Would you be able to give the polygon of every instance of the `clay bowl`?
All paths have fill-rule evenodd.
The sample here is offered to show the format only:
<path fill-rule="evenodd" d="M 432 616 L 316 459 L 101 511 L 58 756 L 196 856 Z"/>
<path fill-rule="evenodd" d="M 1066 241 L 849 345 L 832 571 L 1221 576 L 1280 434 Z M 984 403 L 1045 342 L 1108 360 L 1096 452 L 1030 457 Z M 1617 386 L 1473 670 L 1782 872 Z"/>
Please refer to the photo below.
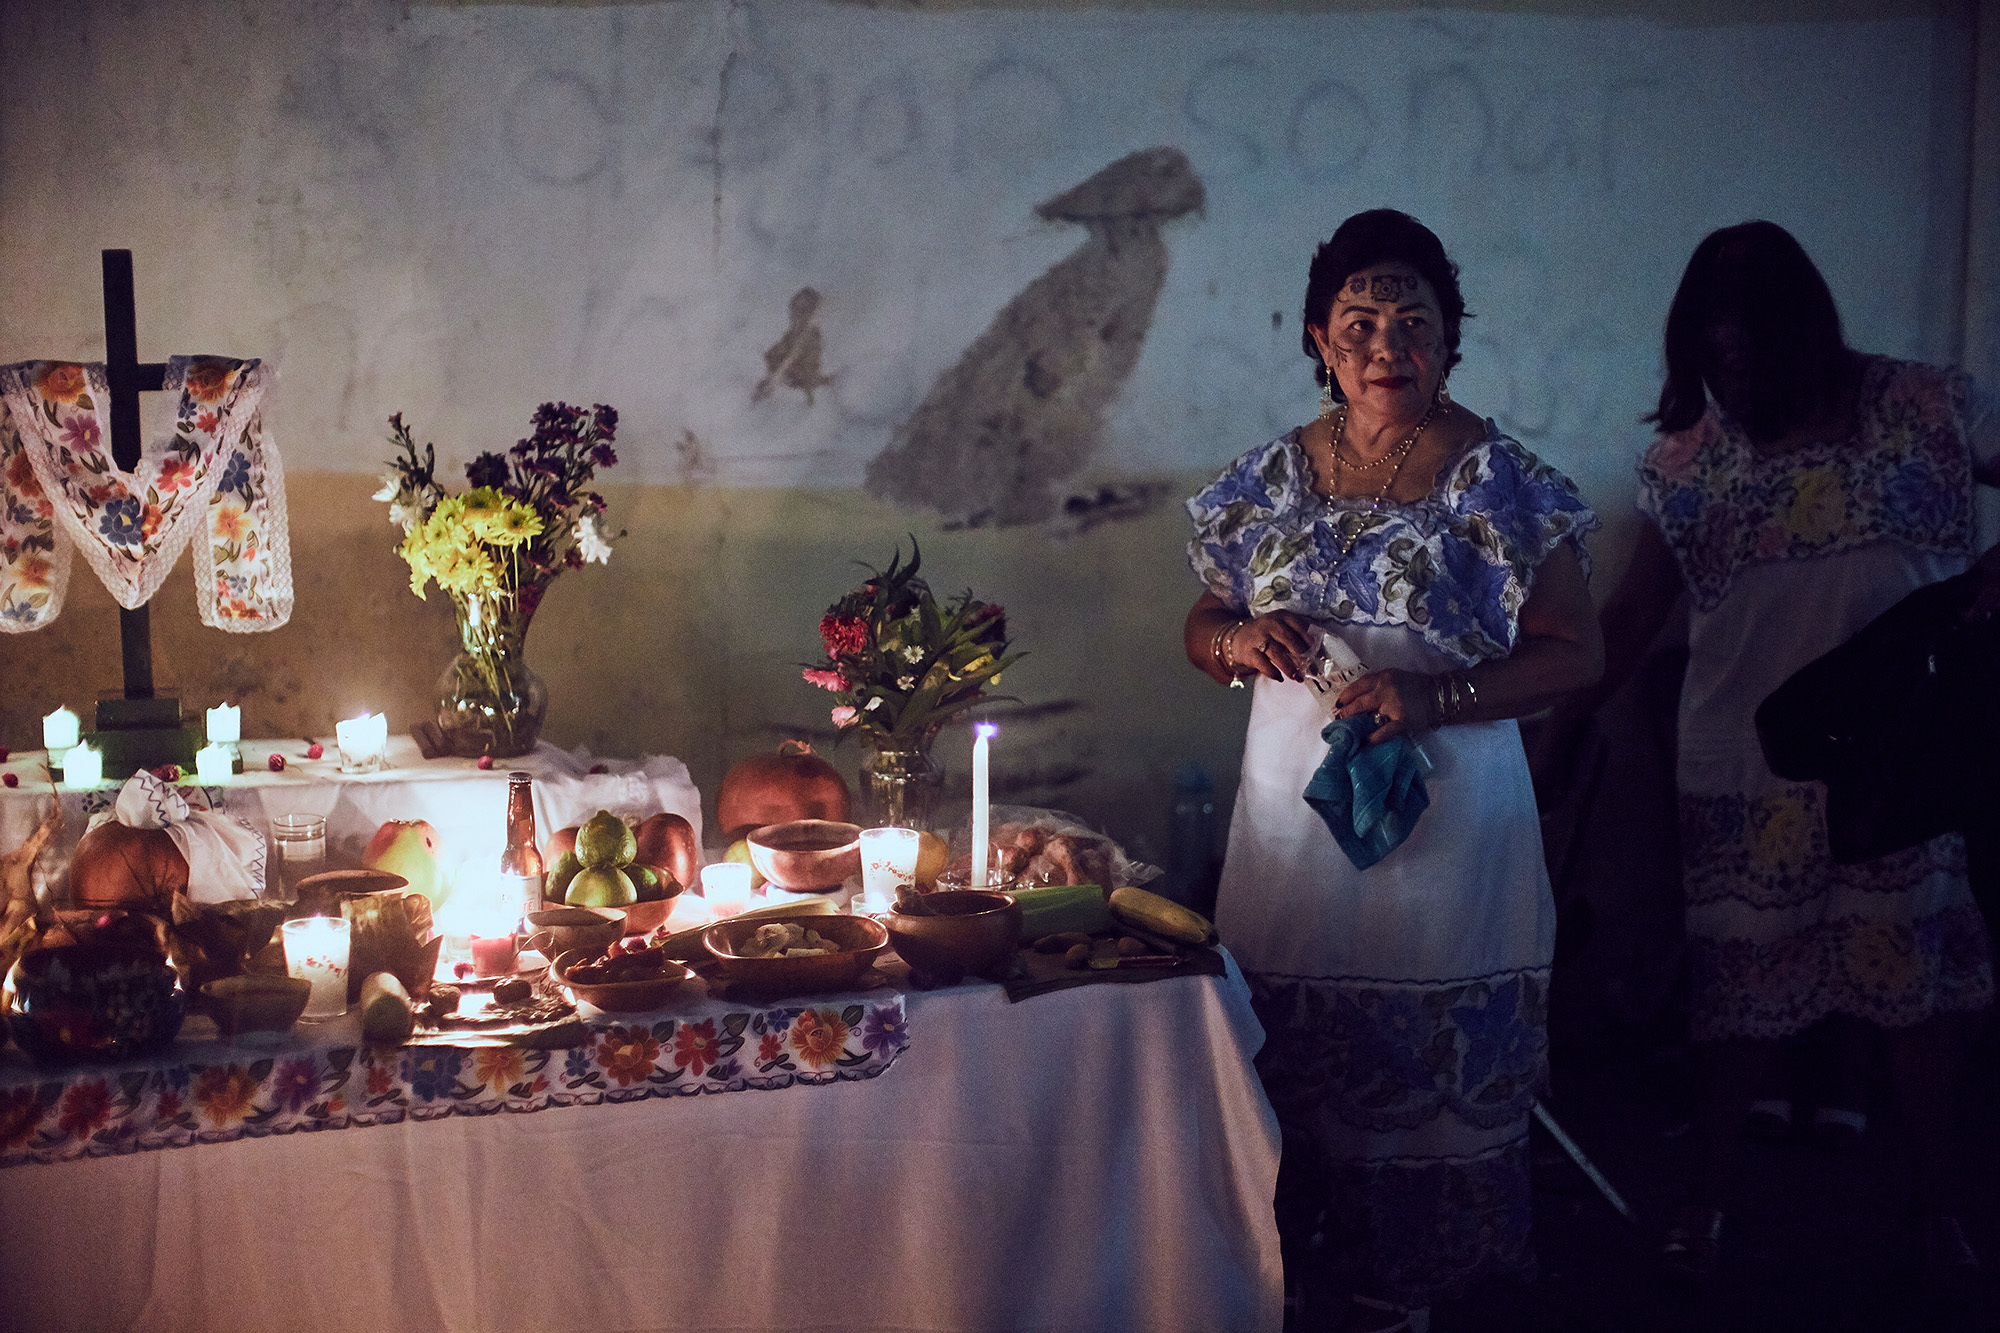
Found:
<path fill-rule="evenodd" d="M 861 870 L 858 824 L 810 819 L 764 826 L 746 836 L 751 865 L 770 882 L 789 891 L 812 891 L 839 885 Z"/>
<path fill-rule="evenodd" d="M 989 976 L 1004 974 L 1020 942 L 1022 911 L 1012 894 L 983 890 L 941 890 L 922 896 L 920 903 L 909 910 L 898 904 L 888 913 L 884 923 L 897 954 L 913 967 L 935 974 L 956 971 Z"/>
<path fill-rule="evenodd" d="M 148 947 L 125 942 L 86 942 L 36 950 L 23 955 L 14 966 L 6 996 L 7 1014 L 14 1039 L 38 1063 L 58 1063 L 70 1059 L 127 1059 L 150 1054 L 166 1046 L 177 1034 L 184 1018 L 184 1000 L 177 974 L 164 955 Z"/>
<path fill-rule="evenodd" d="M 723 981 L 765 998 L 851 989 L 888 943 L 888 930 L 874 919 L 846 914 L 821 915 L 796 913 L 750 918 L 735 917 L 714 923 L 703 932 L 703 945 L 716 961 Z M 838 946 L 841 952 L 793 957 L 745 957 L 741 951 L 761 926 L 790 921 L 819 934 Z"/>
<path fill-rule="evenodd" d="M 619 909 L 591 907 L 556 907 L 528 914 L 526 920 L 530 933 L 526 945 L 551 959 L 568 952 L 576 951 L 593 958 L 627 933 L 627 912 Z"/>
<path fill-rule="evenodd" d="M 409 881 L 402 876 L 385 871 L 362 869 L 345 869 L 318 873 L 301 879 L 296 888 L 297 900 L 289 915 L 341 915 L 340 903 L 347 898 L 409 889 Z"/>
<path fill-rule="evenodd" d="M 250 1033 L 283 1033 L 294 1026 L 308 1003 L 312 986 L 306 979 L 264 974 L 246 974 L 213 980 L 200 987 L 206 1010 L 224 1036 L 233 1037 Z"/>
<path fill-rule="evenodd" d="M 594 984 L 572 981 L 568 974 L 574 966 L 597 959 L 598 954 L 570 951 L 559 955 L 550 966 L 550 974 L 557 984 L 566 988 L 574 998 L 607 1013 L 626 1014 L 650 1012 L 663 1006 L 694 978 L 694 972 L 682 965 L 669 961 L 662 976 L 640 980 Z"/>
<path fill-rule="evenodd" d="M 626 934 L 649 934 L 665 921 L 674 908 L 676 896 L 670 898 L 627 904 L 615 910 L 622 912 L 625 918 L 624 929 Z"/>

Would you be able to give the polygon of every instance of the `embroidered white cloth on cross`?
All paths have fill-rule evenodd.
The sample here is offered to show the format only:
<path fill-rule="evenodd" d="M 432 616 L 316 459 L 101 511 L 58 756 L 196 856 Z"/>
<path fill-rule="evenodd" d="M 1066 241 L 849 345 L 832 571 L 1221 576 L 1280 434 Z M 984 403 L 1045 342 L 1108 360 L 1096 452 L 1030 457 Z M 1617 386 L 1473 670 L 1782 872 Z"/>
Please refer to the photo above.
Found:
<path fill-rule="evenodd" d="M 272 371 L 260 360 L 181 356 L 168 361 L 162 388 L 179 396 L 175 424 L 166 437 L 146 445 L 133 473 L 117 469 L 108 446 L 109 390 L 104 364 L 34 360 L 0 367 L 0 631 L 19 633 L 43 628 L 60 614 L 73 551 L 79 551 L 122 608 L 136 608 L 151 599 L 185 547 L 193 542 L 198 608 L 203 623 L 229 632 L 265 632 L 287 623 L 293 599 L 282 459 L 263 428 L 261 400 Z"/>

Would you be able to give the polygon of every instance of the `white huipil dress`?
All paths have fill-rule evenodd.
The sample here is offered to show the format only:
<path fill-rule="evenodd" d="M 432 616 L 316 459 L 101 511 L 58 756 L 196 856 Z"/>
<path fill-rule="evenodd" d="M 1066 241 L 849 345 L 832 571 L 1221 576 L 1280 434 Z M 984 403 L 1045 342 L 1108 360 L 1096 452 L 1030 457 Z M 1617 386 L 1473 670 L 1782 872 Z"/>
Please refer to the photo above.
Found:
<path fill-rule="evenodd" d="M 1546 1068 L 1545 1011 L 1555 918 L 1533 793 L 1517 727 L 1512 721 L 1453 726 L 1422 736 L 1430 804 L 1405 842 L 1364 872 L 1351 863 L 1302 794 L 1328 750 L 1313 689 L 1300 682 L 1257 680 L 1217 910 L 1217 929 L 1248 975 L 1269 1039 L 1257 1062 L 1287 1138 L 1280 1225 L 1322 1231 L 1332 1265 L 1357 1286 L 1416 1306 L 1459 1292 L 1476 1277 L 1531 1269 L 1527 1121 Z M 1441 673 L 1505 653 L 1536 563 L 1561 541 L 1573 541 L 1597 524 L 1568 481 L 1489 426 L 1489 437 L 1443 478 L 1431 499 L 1374 514 L 1351 549 L 1306 489 L 1292 436 L 1246 454 L 1188 506 L 1200 530 L 1189 557 L 1216 595 L 1240 610 L 1297 609 L 1342 639 L 1368 667 Z"/>

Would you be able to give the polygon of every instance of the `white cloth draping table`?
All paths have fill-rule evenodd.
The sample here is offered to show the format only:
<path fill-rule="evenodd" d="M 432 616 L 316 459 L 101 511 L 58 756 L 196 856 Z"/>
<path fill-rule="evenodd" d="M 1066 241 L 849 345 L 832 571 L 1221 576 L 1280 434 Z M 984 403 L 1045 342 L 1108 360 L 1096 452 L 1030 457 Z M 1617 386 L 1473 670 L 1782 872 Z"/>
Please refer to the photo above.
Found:
<path fill-rule="evenodd" d="M 387 743 L 387 767 L 373 774 L 340 774 L 335 746 L 328 742 L 321 760 L 306 760 L 304 741 L 243 740 L 244 773 L 205 789 L 215 807 L 237 815 L 266 837 L 271 817 L 281 814 L 317 814 L 327 818 L 329 866 L 356 865 L 369 838 L 388 819 L 428 820 L 439 833 L 447 873 L 458 864 L 496 866 L 505 837 L 506 772 L 517 769 L 533 775 L 537 830 L 543 838 L 605 807 L 620 816 L 670 812 L 686 817 L 701 838 L 701 798 L 684 763 L 671 757 L 598 761 L 542 743 L 531 753 L 481 770 L 468 758 L 423 759 L 411 738 L 393 735 Z M 42 750 L 13 754 L 0 768 L 17 776 L 19 787 L 0 790 L 0 850 L 18 846 L 46 815 L 52 800 Z M 66 827 L 38 864 L 37 874 L 58 884 L 90 812 L 111 807 L 120 784 L 109 782 L 94 791 L 59 791 Z M 283 772 L 270 772 L 266 758 L 275 751 L 288 759 Z"/>
<path fill-rule="evenodd" d="M 998 986 L 974 985 L 909 996 L 910 1046 L 892 1068 L 868 1081 L 297 1134 L 0 1170 L 0 1316 L 11 1330 L 711 1330 L 1250 1333 L 1281 1327 L 1282 1280 L 1272 1205 L 1278 1158 L 1277 1126 L 1249 1061 L 1263 1038 L 1234 963 L 1226 976 L 1075 988 L 1009 1006 Z"/>

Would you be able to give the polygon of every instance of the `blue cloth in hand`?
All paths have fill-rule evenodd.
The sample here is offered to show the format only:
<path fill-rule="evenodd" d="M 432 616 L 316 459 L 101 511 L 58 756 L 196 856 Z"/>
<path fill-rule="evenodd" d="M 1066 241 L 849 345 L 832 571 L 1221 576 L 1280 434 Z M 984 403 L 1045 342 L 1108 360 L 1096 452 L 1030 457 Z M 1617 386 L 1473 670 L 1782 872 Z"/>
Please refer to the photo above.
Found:
<path fill-rule="evenodd" d="M 1319 814 L 1351 862 L 1363 871 L 1383 859 L 1408 837 L 1430 802 L 1417 749 L 1407 735 L 1398 735 L 1378 745 L 1367 745 L 1367 737 L 1382 725 L 1375 714 L 1361 714 L 1329 722 L 1320 733 L 1331 748 L 1304 791 L 1304 800 Z"/>

